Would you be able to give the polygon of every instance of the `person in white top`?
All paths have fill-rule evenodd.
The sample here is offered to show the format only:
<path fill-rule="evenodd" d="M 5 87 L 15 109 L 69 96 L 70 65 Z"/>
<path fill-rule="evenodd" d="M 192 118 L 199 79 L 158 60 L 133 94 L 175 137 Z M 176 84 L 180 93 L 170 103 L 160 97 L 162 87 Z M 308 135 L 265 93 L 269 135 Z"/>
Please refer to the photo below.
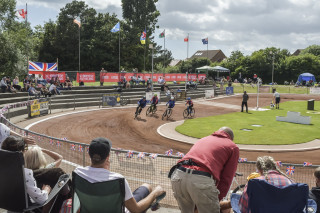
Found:
<path fill-rule="evenodd" d="M 274 100 L 276 105 L 276 109 L 279 109 L 280 98 L 280 94 L 275 90 L 274 96 Z"/>
<path fill-rule="evenodd" d="M 31 145 L 35 145 L 35 140 L 33 138 L 29 137 L 23 137 L 19 134 L 11 130 L 10 129 L 10 128 L 5 125 L 6 124 L 0 123 L 0 148 L 1 150 L 1 145 L 4 140 L 9 136 L 11 135 L 16 136 L 22 137 L 26 143 Z"/>
<path fill-rule="evenodd" d="M 74 170 L 78 175 L 92 183 L 99 182 L 108 181 L 123 178 L 125 178 L 120 174 L 109 171 L 110 167 L 110 161 L 109 161 L 111 146 L 111 141 L 105 138 L 95 138 L 91 143 L 89 147 L 89 155 L 91 159 L 91 166 L 84 167 L 79 167 Z M 126 212 L 142 212 L 148 209 L 148 208 L 155 199 L 159 200 L 159 197 L 165 197 L 165 192 L 161 186 L 157 186 L 153 191 L 149 184 L 144 184 L 137 189 L 132 193 L 132 192 L 126 179 L 125 180 L 125 202 Z"/>
<path fill-rule="evenodd" d="M 30 169 L 24 168 L 25 177 L 26 191 L 29 196 L 30 200 L 32 203 L 36 203 L 42 205 L 48 199 L 48 195 L 51 191 L 51 187 L 47 185 L 43 185 L 42 189 L 38 188 L 35 180 L 33 175 L 33 171 Z M 24 153 L 27 149 L 28 147 L 26 143 L 24 142 L 23 138 L 14 136 L 9 136 L 3 141 L 2 145 L 2 149 L 4 150 L 16 152 L 20 152 Z"/>

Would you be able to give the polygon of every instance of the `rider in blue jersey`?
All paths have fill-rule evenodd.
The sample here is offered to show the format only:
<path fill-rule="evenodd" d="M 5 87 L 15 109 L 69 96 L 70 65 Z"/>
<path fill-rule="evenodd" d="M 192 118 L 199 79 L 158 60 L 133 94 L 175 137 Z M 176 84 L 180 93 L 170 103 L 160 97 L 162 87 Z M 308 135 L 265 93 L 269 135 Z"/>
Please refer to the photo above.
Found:
<path fill-rule="evenodd" d="M 152 103 L 150 104 L 154 106 L 154 112 L 157 108 L 157 105 L 159 100 L 156 93 L 155 95 L 154 93 L 154 95 L 150 101 Z"/>
<path fill-rule="evenodd" d="M 193 105 L 193 103 L 190 97 L 188 97 L 186 102 L 188 114 L 189 116 L 192 111 Z"/>
<path fill-rule="evenodd" d="M 138 105 L 136 109 L 136 114 L 138 112 L 138 114 L 140 114 L 143 108 L 147 105 L 147 101 L 145 96 L 143 96 L 143 98 L 138 101 Z M 140 110 L 139 108 L 140 106 Z M 139 112 L 137 111 L 139 110 Z"/>
<path fill-rule="evenodd" d="M 172 108 L 170 109 L 174 108 L 175 104 L 175 102 L 174 97 L 170 97 L 172 98 L 167 102 L 166 106 L 169 105 L 168 108 Z"/>

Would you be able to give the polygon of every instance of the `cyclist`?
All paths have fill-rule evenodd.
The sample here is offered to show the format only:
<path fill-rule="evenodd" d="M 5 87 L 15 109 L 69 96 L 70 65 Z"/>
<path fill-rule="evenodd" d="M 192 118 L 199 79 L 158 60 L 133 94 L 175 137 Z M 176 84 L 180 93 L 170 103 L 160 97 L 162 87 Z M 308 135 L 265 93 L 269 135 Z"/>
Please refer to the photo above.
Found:
<path fill-rule="evenodd" d="M 168 108 L 172 108 L 170 109 L 174 108 L 175 104 L 175 102 L 174 97 L 170 97 L 172 98 L 167 102 L 166 106 L 169 105 Z"/>
<path fill-rule="evenodd" d="M 136 115 L 137 113 L 140 114 L 142 110 L 146 105 L 147 103 L 146 98 L 144 95 L 141 100 L 140 98 L 139 102 L 138 100 L 138 105 L 136 109 Z M 140 110 L 139 108 L 140 106 Z"/>
<path fill-rule="evenodd" d="M 151 107 L 153 104 L 153 111 L 156 111 L 158 102 L 158 99 L 157 94 L 153 94 L 155 95 L 151 98 Z"/>
<path fill-rule="evenodd" d="M 191 111 L 192 113 L 193 103 L 190 97 L 188 97 L 185 105 L 187 105 L 188 116 L 189 114 L 190 116 Z"/>

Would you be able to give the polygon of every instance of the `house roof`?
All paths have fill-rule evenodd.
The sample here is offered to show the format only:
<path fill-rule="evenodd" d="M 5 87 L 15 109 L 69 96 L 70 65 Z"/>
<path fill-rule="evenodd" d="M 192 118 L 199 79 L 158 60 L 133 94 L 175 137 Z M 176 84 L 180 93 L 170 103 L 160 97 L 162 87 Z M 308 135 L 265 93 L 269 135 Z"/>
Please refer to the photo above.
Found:
<path fill-rule="evenodd" d="M 226 58 L 225 54 L 220 50 L 198 50 L 191 58 L 191 59 L 194 58 L 207 58 L 213 62 L 219 61 L 217 62 L 219 62 L 223 60 L 225 58 Z"/>
<path fill-rule="evenodd" d="M 298 49 L 291 55 L 297 56 L 305 49 Z"/>
<path fill-rule="evenodd" d="M 173 67 L 180 63 L 182 61 L 178 59 L 174 59 L 170 62 L 169 66 Z"/>

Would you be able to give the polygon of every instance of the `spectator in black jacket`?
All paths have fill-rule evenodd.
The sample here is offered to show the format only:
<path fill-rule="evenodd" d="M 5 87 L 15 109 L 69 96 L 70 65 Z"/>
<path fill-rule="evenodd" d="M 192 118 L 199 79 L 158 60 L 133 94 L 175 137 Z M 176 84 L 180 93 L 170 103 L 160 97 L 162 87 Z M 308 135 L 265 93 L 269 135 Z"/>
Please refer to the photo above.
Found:
<path fill-rule="evenodd" d="M 316 185 L 316 187 L 314 187 L 310 190 L 309 194 L 309 198 L 310 198 L 316 201 L 317 205 L 317 213 L 320 213 L 320 167 L 318 167 L 317 169 L 316 167 L 314 174 Z"/>

